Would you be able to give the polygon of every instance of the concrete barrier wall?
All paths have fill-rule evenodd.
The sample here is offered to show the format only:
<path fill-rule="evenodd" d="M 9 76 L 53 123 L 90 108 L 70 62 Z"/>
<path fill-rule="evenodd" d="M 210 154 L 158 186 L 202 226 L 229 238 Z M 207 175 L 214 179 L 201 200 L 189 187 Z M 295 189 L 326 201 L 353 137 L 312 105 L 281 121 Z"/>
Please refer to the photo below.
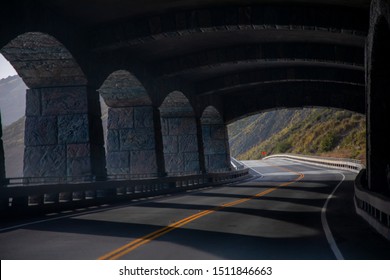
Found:
<path fill-rule="evenodd" d="M 57 211 L 60 209 L 66 209 L 90 205 L 97 205 L 105 203 L 131 199 L 141 197 L 147 197 L 164 194 L 173 193 L 198 188 L 242 180 L 250 177 L 247 169 L 242 170 L 220 173 L 212 173 L 197 175 L 130 180 L 126 180 L 76 182 L 70 183 L 68 182 L 47 184 L 21 183 L 10 183 L 0 188 L 0 197 L 2 199 L 0 215 L 8 215 L 16 212 L 27 213 L 31 213 L 35 211 Z M 46 198 L 32 203 L 30 197 L 35 197 L 40 196 Z M 74 193 L 83 193 L 83 195 L 74 196 L 68 195 Z"/>

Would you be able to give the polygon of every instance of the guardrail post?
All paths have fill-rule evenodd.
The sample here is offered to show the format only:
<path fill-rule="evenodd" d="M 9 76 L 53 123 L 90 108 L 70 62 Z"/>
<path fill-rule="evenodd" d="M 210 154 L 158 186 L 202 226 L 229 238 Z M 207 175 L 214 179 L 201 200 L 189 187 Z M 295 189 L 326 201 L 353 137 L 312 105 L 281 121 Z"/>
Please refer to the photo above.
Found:
<path fill-rule="evenodd" d="M 112 188 L 108 189 L 101 189 L 96 191 L 96 195 L 95 198 L 105 198 L 110 197 L 116 195 L 117 195 L 117 188 Z M 124 188 L 123 190 L 125 190 Z M 126 194 L 125 192 L 124 194 Z"/>
<path fill-rule="evenodd" d="M 28 200 L 28 203 L 34 205 L 42 205 L 44 202 L 44 195 L 33 195 L 35 196 L 30 196 Z"/>
<path fill-rule="evenodd" d="M 44 202 L 51 203 L 59 203 L 59 193 L 52 193 L 50 194 L 45 194 L 44 198 Z"/>
<path fill-rule="evenodd" d="M 73 200 L 84 200 L 86 196 L 85 192 L 81 191 L 83 192 L 73 192 Z"/>

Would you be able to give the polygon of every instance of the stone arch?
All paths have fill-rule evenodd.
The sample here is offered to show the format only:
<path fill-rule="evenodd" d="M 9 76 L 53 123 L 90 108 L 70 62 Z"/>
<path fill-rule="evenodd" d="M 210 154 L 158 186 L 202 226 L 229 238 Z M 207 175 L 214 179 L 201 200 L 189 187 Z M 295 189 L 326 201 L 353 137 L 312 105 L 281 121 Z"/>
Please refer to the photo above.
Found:
<path fill-rule="evenodd" d="M 195 115 L 193 108 L 189 100 L 182 92 L 178 91 L 173 91 L 167 95 L 160 106 L 160 115 L 166 117 L 170 116 L 183 117 L 185 116 L 190 117 L 194 117 Z"/>
<path fill-rule="evenodd" d="M 387 181 L 387 175 L 390 164 L 390 150 L 388 146 L 390 139 L 386 130 L 383 126 L 383 122 L 390 119 L 390 76 L 389 72 L 390 58 L 390 5 L 388 1 L 376 0 L 371 3 L 370 20 L 370 26 L 366 49 L 366 74 L 367 108 L 367 130 L 368 134 L 367 141 L 367 169 L 369 188 L 374 191 L 385 193 L 390 193 L 390 188 Z"/>
<path fill-rule="evenodd" d="M 38 88 L 54 86 L 63 86 L 86 85 L 87 80 L 83 72 L 76 61 L 66 47 L 55 38 L 47 34 L 39 32 L 28 32 L 18 36 L 12 40 L 0 50 L 6 59 L 10 62 L 29 88 Z"/>
<path fill-rule="evenodd" d="M 107 105 L 108 106 L 117 108 L 121 107 L 138 106 L 150 106 L 152 103 L 148 94 L 145 88 L 141 83 L 134 75 L 129 72 L 125 70 L 119 70 L 110 74 L 99 89 L 99 92 L 102 97 Z"/>
<path fill-rule="evenodd" d="M 163 148 L 166 172 L 170 175 L 175 175 L 192 174 L 200 172 L 200 161 L 198 141 L 198 134 L 197 125 L 193 108 L 185 95 L 181 92 L 177 91 L 173 91 L 164 100 L 160 107 L 161 129 L 163 141 Z"/>
<path fill-rule="evenodd" d="M 222 118 L 220 114 L 214 106 L 208 106 L 203 112 L 201 119 L 202 132 L 203 148 L 204 148 L 205 166 L 206 172 L 213 172 L 225 170 L 230 170 L 230 155 L 229 150 L 228 137 L 226 127 Z"/>
<path fill-rule="evenodd" d="M 155 112 L 150 98 L 146 90 L 139 80 L 130 72 L 123 70 L 118 70 L 109 75 L 98 91 L 108 107 L 107 130 L 107 138 L 106 142 L 107 156 L 107 169 L 108 175 L 123 177 L 153 177 L 157 175 L 156 144 L 155 125 L 154 116 Z"/>

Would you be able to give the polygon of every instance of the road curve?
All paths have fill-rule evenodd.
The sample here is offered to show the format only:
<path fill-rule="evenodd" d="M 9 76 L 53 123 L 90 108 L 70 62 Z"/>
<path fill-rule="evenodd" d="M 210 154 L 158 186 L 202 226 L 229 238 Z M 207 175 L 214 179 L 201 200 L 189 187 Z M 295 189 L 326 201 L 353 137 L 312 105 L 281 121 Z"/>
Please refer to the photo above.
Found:
<path fill-rule="evenodd" d="M 377 234 L 354 213 L 352 197 L 353 193 L 353 181 L 355 174 L 343 171 L 331 170 L 280 159 L 272 159 L 264 161 L 246 161 L 245 164 L 253 170 L 254 177 L 250 180 L 238 183 L 203 189 L 170 196 L 157 197 L 134 201 L 118 205 L 107 205 L 21 220 L 4 221 L 0 222 L 0 256 L 1 260 L 12 259 L 225 259 L 385 259 L 390 259 L 390 243 Z M 335 190 L 334 196 L 329 195 Z"/>

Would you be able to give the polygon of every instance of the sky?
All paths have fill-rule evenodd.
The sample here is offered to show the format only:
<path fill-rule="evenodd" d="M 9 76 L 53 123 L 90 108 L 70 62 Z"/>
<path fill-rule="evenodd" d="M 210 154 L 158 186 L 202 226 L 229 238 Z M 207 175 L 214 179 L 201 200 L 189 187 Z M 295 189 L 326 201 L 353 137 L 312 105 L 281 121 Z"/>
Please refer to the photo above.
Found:
<path fill-rule="evenodd" d="M 16 72 L 9 62 L 0 54 L 0 79 L 1 79 L 5 78 L 9 76 L 15 75 L 17 74 Z"/>

